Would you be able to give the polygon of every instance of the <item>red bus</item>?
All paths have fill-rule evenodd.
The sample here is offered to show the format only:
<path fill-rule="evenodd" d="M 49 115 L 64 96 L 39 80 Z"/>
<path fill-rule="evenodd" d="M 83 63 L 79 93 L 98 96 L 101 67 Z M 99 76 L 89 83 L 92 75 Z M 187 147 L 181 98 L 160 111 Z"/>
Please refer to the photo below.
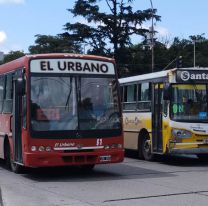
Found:
<path fill-rule="evenodd" d="M 28 55 L 0 66 L 0 158 L 5 159 L 7 164 L 13 172 L 20 173 L 24 167 L 44 167 L 57 166 L 78 165 L 86 169 L 92 169 L 96 164 L 115 163 L 123 161 L 124 156 L 121 111 L 118 90 L 118 81 L 116 72 L 115 63 L 113 59 L 89 55 L 67 54 L 39 54 L 35 55 Z"/>

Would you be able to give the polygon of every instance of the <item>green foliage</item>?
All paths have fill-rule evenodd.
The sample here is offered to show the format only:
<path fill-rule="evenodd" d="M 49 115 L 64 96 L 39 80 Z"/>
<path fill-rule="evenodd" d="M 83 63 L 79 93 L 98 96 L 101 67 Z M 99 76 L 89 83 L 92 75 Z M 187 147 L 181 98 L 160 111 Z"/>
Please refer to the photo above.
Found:
<path fill-rule="evenodd" d="M 29 51 L 31 54 L 46 53 L 68 53 L 76 53 L 80 52 L 79 45 L 76 44 L 67 38 L 63 36 L 57 35 L 58 36 L 44 35 L 39 35 L 39 34 L 34 37 L 36 37 L 35 44 L 37 44 L 29 47 Z"/>
<path fill-rule="evenodd" d="M 3 60 L 0 64 L 3 64 L 19 58 L 25 55 L 23 51 L 11 51 L 7 54 L 6 54 Z"/>
<path fill-rule="evenodd" d="M 143 11 L 139 10 L 133 11 L 132 4 L 133 0 L 108 0 L 104 1 L 109 11 L 102 11 L 102 8 L 100 6 L 100 0 L 77 0 L 73 8 L 68 10 L 76 17 L 79 16 L 84 17 L 87 23 L 69 23 L 71 22 L 66 23 L 65 27 L 66 33 L 62 35 L 66 36 L 67 33 L 68 38 L 81 43 L 88 44 L 91 48 L 89 53 L 93 54 L 98 54 L 113 55 L 116 60 L 120 59 L 119 58 L 119 50 L 123 48 L 127 47 L 131 45 L 131 37 L 133 34 L 145 36 L 148 30 L 141 27 L 144 22 L 151 19 L 152 15 L 156 20 L 160 20 L 160 16 L 156 15 L 156 9 L 153 10 L 149 9 Z"/>
<path fill-rule="evenodd" d="M 168 46 L 164 43 L 156 41 L 154 47 L 154 71 L 160 71 L 164 69 L 171 69 L 177 67 L 177 58 L 182 55 L 183 63 L 182 67 L 193 67 L 194 51 L 194 47 L 193 40 L 197 40 L 195 44 L 195 58 L 197 67 L 208 67 L 208 40 L 197 35 L 198 36 L 192 36 L 188 39 L 179 39 L 178 37 L 174 38 L 173 42 Z M 148 47 L 145 41 L 141 43 L 126 48 L 119 52 L 119 60 L 120 64 L 118 65 L 121 71 L 121 77 L 128 76 L 137 75 L 151 72 L 151 65 L 152 55 L 150 47 Z"/>
<path fill-rule="evenodd" d="M 147 46 L 146 42 L 142 42 L 142 43 L 135 45 L 133 45 L 127 48 L 121 50 L 119 54 L 119 63 L 120 61 L 119 67 L 121 71 L 121 76 L 129 76 L 142 74 L 146 73 L 150 73 L 152 69 L 152 64 L 151 59 L 152 61 L 152 56 L 151 47 Z M 168 55 L 168 51 L 167 47 L 163 44 L 159 42 L 155 42 L 154 48 L 155 54 L 155 66 L 154 71 L 159 71 L 167 65 L 169 60 L 167 58 Z"/>
<path fill-rule="evenodd" d="M 86 21 L 86 23 L 75 22 L 75 23 L 67 22 L 64 27 L 66 31 L 65 33 L 54 36 L 48 35 L 36 35 L 35 45 L 31 45 L 29 48 L 30 54 L 45 53 L 69 52 L 72 53 L 85 53 L 86 47 L 88 50 L 87 54 L 92 54 L 104 56 L 115 57 L 120 77 L 142 74 L 151 72 L 152 68 L 152 51 L 147 38 L 149 30 L 141 28 L 141 26 L 144 22 L 150 20 L 153 15 L 154 21 L 160 21 L 160 16 L 156 15 L 157 10 L 146 9 L 142 11 L 138 10 L 134 11 L 132 4 L 134 0 L 106 0 L 101 2 L 101 0 L 77 0 L 73 8 L 67 10 L 70 12 L 76 17 L 83 17 Z M 189 39 L 181 39 L 176 37 L 170 42 L 161 42 L 158 40 L 154 42 L 154 71 L 159 71 L 176 67 L 176 61 L 180 55 L 183 59 L 183 67 L 193 67 L 194 63 L 194 50 L 195 52 L 195 62 L 196 66 L 204 67 L 208 67 L 208 39 L 204 38 L 203 35 L 190 36 Z M 11 51 L 0 64 L 16 59 L 24 55 L 23 51 Z M 144 40 L 138 44 L 132 46 L 131 36 L 136 34 L 144 37 Z M 102 11 L 102 4 L 107 4 L 107 11 Z"/>

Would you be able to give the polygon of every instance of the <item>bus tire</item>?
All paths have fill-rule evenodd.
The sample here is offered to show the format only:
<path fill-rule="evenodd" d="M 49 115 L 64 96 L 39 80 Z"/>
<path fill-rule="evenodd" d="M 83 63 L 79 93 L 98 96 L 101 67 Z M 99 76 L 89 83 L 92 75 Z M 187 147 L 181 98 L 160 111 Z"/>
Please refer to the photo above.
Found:
<path fill-rule="evenodd" d="M 138 138 L 138 157 L 139 159 L 144 160 L 144 158 L 142 150 L 142 139 L 141 134 Z"/>
<path fill-rule="evenodd" d="M 6 137 L 5 139 L 4 148 L 4 154 L 6 166 L 7 169 L 11 170 L 10 157 L 10 150 L 9 141 Z"/>
<path fill-rule="evenodd" d="M 7 138 L 5 145 L 5 153 L 6 165 L 8 169 L 15 173 L 19 174 L 23 172 L 24 167 L 18 164 L 14 163 L 13 158 L 12 160 L 12 155 L 10 147 L 9 141 Z"/>
<path fill-rule="evenodd" d="M 11 170 L 15 173 L 20 174 L 24 172 L 24 167 L 21 165 L 14 163 L 11 159 Z"/>
<path fill-rule="evenodd" d="M 151 149 L 151 145 L 150 138 L 148 134 L 144 134 L 142 141 L 142 149 L 141 147 L 142 151 L 142 154 L 145 160 L 150 161 L 154 160 L 154 154 L 152 154 Z"/>

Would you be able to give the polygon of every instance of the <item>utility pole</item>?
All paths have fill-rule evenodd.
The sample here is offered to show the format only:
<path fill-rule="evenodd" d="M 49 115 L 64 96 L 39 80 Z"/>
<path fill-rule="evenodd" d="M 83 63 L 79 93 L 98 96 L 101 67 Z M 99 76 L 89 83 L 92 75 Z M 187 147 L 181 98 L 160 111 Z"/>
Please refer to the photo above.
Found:
<path fill-rule="evenodd" d="M 194 50 L 194 60 L 193 58 L 194 65 L 193 65 L 195 69 L 195 52 L 196 40 L 193 40 Z"/>
<path fill-rule="evenodd" d="M 154 70 L 154 29 L 153 14 L 153 5 L 152 0 L 150 0 L 152 13 L 150 14 L 152 14 L 152 18 L 151 19 L 152 23 L 150 31 L 151 35 L 151 44 L 152 58 L 152 73 Z"/>
<path fill-rule="evenodd" d="M 193 65 L 195 69 L 196 63 L 196 43 L 199 42 L 199 43 L 205 41 L 202 39 L 197 39 L 196 37 L 192 40 L 194 47 L 194 49 L 193 54 L 194 52 L 193 57 L 193 63 L 194 61 Z M 202 37 L 204 34 L 203 32 L 200 36 Z"/>

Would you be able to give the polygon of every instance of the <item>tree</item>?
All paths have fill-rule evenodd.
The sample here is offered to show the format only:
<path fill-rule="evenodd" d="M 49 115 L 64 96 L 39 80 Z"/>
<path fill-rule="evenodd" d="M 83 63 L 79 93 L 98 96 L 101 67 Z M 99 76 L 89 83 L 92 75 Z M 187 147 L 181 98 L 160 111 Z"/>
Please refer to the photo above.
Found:
<path fill-rule="evenodd" d="M 66 23 L 65 28 L 66 32 L 62 35 L 67 38 L 72 39 L 80 43 L 88 44 L 92 48 L 89 53 L 93 53 L 103 55 L 114 55 L 115 59 L 118 60 L 118 54 L 120 50 L 131 44 L 131 37 L 133 34 L 145 36 L 148 31 L 147 29 L 142 28 L 142 24 L 146 21 L 151 19 L 152 15 L 156 20 L 160 20 L 160 16 L 156 15 L 156 9 L 153 10 L 149 9 L 142 11 L 141 10 L 133 11 L 133 7 L 131 5 L 134 0 L 105 0 L 105 3 L 108 9 L 107 11 L 101 11 L 99 4 L 100 0 L 77 0 L 74 5 L 73 9 L 68 9 L 75 17 L 80 16 L 85 18 L 87 22 L 83 23 L 75 22 L 77 23 Z"/>
<path fill-rule="evenodd" d="M 187 39 L 180 39 L 179 37 L 175 37 L 172 41 L 164 42 L 160 41 L 156 41 L 154 46 L 155 56 L 155 66 L 154 71 L 160 71 L 164 69 L 172 69 L 179 66 L 179 57 L 182 57 L 182 64 L 181 66 L 185 68 L 189 67 L 193 67 L 194 49 L 194 45 L 193 41 L 196 40 L 195 48 L 196 66 L 203 67 L 208 67 L 208 40 L 198 35 L 196 36 L 191 36 Z M 119 56 L 119 68 L 121 69 L 121 73 L 122 77 L 126 76 L 130 76 L 142 74 L 147 73 L 151 71 L 151 50 L 149 46 L 145 40 L 137 45 L 132 45 L 125 48 L 125 50 L 120 51 Z"/>
<path fill-rule="evenodd" d="M 2 62 L 0 63 L 3 64 L 19 58 L 25 55 L 23 51 L 11 51 L 7 54 L 6 54 Z"/>
<path fill-rule="evenodd" d="M 132 45 L 128 48 L 122 49 L 122 53 L 119 53 L 119 62 L 123 62 L 118 65 L 121 70 L 121 75 L 124 76 L 129 76 L 142 74 L 150 72 L 152 68 L 151 55 L 152 55 L 150 46 L 148 45 L 147 44 L 146 40 L 136 45 Z M 168 55 L 168 49 L 166 45 L 160 42 L 156 41 L 154 46 L 155 54 L 155 66 L 154 71 L 159 71 L 163 69 L 168 63 L 169 62 Z"/>
<path fill-rule="evenodd" d="M 208 53 L 208 40 L 201 36 L 201 35 L 198 35 L 194 36 L 189 36 L 189 39 L 180 39 L 177 37 L 175 37 L 173 42 L 169 49 L 168 50 L 168 54 L 167 59 L 168 57 L 169 61 L 176 59 L 180 56 L 182 56 L 183 62 L 183 67 L 193 67 L 194 63 L 194 41 L 196 41 L 195 44 L 195 54 L 196 66 L 205 67 L 207 67 L 208 65 L 208 61 L 207 57 Z M 172 68 L 176 66 L 175 62 L 173 62 L 173 64 L 168 68 Z"/>
<path fill-rule="evenodd" d="M 192 42 L 192 53 L 196 52 L 195 53 L 195 64 L 197 66 L 203 67 L 207 67 L 208 65 L 208 61 L 207 57 L 208 53 L 208 40 L 204 37 L 202 36 L 205 34 L 200 34 L 202 35 L 190 36 L 189 37 Z M 192 55 L 192 67 L 193 65 L 194 59 L 193 57 L 194 55 Z M 194 52 L 194 48 L 195 46 L 195 50 Z"/>
<path fill-rule="evenodd" d="M 34 37 L 36 37 L 35 44 L 37 44 L 29 47 L 29 51 L 31 54 L 46 53 L 59 53 L 57 52 L 63 53 L 67 52 L 71 53 L 75 53 L 80 52 L 80 46 L 69 39 L 64 37 L 60 35 L 55 36 L 47 35 L 41 35 L 39 34 Z"/>

